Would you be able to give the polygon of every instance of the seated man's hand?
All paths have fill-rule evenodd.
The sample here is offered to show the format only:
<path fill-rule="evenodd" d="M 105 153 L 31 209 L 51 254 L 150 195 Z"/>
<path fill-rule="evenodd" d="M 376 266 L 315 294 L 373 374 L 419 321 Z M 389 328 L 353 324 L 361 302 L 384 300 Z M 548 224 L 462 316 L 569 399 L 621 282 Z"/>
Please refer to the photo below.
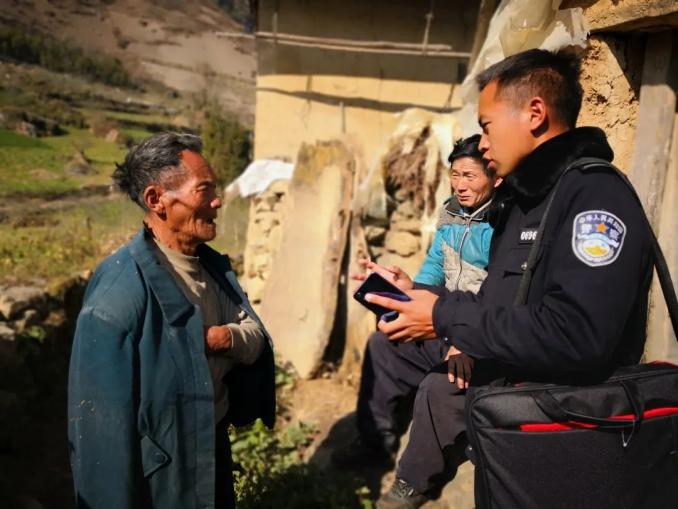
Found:
<path fill-rule="evenodd" d="M 375 272 L 388 281 L 400 289 L 404 291 L 410 290 L 414 288 L 414 284 L 410 276 L 399 267 L 397 266 L 389 266 L 383 267 L 368 259 L 360 259 L 357 263 L 367 271 L 367 273 L 360 274 L 353 274 L 352 279 L 359 281 L 364 281 L 371 272 Z"/>
<path fill-rule="evenodd" d="M 205 338 L 208 352 L 217 353 L 230 349 L 232 346 L 232 336 L 229 327 L 226 325 L 216 325 L 205 328 Z"/>
<path fill-rule="evenodd" d="M 428 339 L 435 339 L 436 335 L 432 321 L 432 311 L 438 296 L 426 290 L 411 290 L 406 292 L 411 299 L 408 303 L 373 294 L 366 294 L 367 301 L 397 312 L 399 316 L 395 320 L 388 322 L 380 320 L 378 326 L 379 330 L 386 334 L 390 340 L 407 342 L 415 340 Z"/>
<path fill-rule="evenodd" d="M 456 383 L 460 390 L 468 388 L 474 363 L 474 359 L 453 347 L 451 347 L 446 356 L 446 360 L 448 364 L 448 378 L 451 383 Z"/>

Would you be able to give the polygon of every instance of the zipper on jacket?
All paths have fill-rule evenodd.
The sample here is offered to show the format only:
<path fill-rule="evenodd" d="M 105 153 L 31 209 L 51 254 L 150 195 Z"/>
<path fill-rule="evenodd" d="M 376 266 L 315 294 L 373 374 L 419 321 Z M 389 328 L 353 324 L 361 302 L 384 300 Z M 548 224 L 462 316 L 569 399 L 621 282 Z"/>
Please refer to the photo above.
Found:
<path fill-rule="evenodd" d="M 455 285 L 455 290 L 459 290 L 459 285 L 461 277 L 463 270 L 463 264 L 462 251 L 465 241 L 470 230 L 470 225 L 472 220 L 472 216 L 468 216 L 466 222 L 466 226 L 461 238 L 459 248 L 458 254 L 459 258 L 459 270 L 457 278 Z"/>
<path fill-rule="evenodd" d="M 463 270 L 463 265 L 462 250 L 466 239 L 470 231 L 471 223 L 475 220 L 477 215 L 489 207 L 492 201 L 493 200 L 489 200 L 488 202 L 469 215 L 464 214 L 464 218 L 466 219 L 466 224 L 464 232 L 461 239 L 458 252 L 459 260 L 459 271 L 455 285 L 455 290 L 459 290 L 459 285 L 461 277 Z"/>

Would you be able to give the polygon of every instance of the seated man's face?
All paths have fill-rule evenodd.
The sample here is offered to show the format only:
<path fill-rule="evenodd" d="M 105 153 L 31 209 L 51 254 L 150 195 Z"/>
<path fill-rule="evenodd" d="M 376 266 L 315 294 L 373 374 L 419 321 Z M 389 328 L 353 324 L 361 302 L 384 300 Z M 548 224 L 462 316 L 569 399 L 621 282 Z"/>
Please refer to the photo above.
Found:
<path fill-rule="evenodd" d="M 221 202 L 217 194 L 217 180 L 214 172 L 207 161 L 198 153 L 186 150 L 181 153 L 182 164 L 186 173 L 181 182 L 175 189 L 167 191 L 162 195 L 165 201 L 166 225 L 180 242 L 196 245 L 213 240 L 216 235 L 216 226 L 215 221 Z"/>
<path fill-rule="evenodd" d="M 487 175 L 480 160 L 472 157 L 462 157 L 453 161 L 451 169 L 450 180 L 453 193 L 458 200 L 460 205 L 466 209 L 474 210 L 487 202 L 492 196 L 497 181 L 496 177 Z"/>

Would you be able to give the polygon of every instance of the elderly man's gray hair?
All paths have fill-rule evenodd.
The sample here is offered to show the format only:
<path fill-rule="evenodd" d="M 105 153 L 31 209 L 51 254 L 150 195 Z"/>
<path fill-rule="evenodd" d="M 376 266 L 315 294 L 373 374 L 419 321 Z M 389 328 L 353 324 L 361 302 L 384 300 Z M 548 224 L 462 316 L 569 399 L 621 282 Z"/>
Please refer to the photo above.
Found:
<path fill-rule="evenodd" d="M 162 184 L 172 174 L 177 174 L 183 172 L 180 155 L 182 151 L 188 150 L 200 153 L 202 149 L 202 141 L 200 137 L 192 134 L 167 132 L 157 134 L 145 139 L 131 149 L 122 164 L 117 164 L 112 177 L 116 188 L 127 195 L 141 207 L 145 209 L 143 194 L 146 187 L 152 184 Z"/>

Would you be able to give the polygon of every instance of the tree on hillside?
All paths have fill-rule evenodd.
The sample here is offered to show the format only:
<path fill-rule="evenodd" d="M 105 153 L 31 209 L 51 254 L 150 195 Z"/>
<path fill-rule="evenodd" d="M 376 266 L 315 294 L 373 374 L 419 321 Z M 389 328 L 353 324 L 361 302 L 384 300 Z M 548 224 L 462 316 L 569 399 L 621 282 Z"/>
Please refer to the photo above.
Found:
<path fill-rule="evenodd" d="M 114 86 L 133 87 L 132 81 L 119 60 L 113 57 L 90 50 L 86 51 L 70 42 L 58 40 L 38 33 L 25 30 L 20 27 L 0 27 L 0 58 L 4 58 L 17 61 L 41 66 L 56 72 L 73 73 Z"/>
<path fill-rule="evenodd" d="M 214 169 L 221 184 L 227 184 L 239 176 L 250 162 L 251 133 L 241 125 L 236 118 L 231 115 L 223 113 L 217 103 L 213 102 L 207 111 L 201 132 L 204 144 L 204 156 L 211 164 Z"/>

